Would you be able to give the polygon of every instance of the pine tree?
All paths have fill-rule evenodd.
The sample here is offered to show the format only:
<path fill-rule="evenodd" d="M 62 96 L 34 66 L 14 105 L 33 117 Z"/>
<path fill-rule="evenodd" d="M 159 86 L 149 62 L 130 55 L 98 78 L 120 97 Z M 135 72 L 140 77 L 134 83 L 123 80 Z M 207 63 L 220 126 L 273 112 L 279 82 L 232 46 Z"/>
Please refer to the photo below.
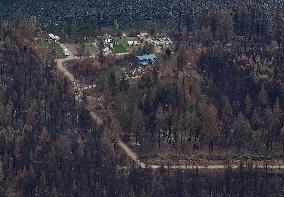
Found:
<path fill-rule="evenodd" d="M 41 134 L 38 141 L 37 145 L 35 149 L 35 156 L 38 158 L 36 159 L 41 159 L 48 154 L 50 142 L 50 137 L 48 131 L 46 127 L 45 126 L 42 130 Z"/>
<path fill-rule="evenodd" d="M 3 125 L 7 127 L 8 126 L 12 126 L 13 117 L 12 108 L 11 104 L 7 104 L 4 110 Z"/>
<path fill-rule="evenodd" d="M 277 98 L 273 107 L 273 114 L 277 116 L 279 119 L 282 119 L 282 110 L 280 106 L 280 103 L 279 98 Z"/>
<path fill-rule="evenodd" d="M 220 15 L 219 28 L 219 37 L 222 42 L 224 48 L 225 41 L 226 42 L 229 37 L 230 27 L 230 19 L 229 12 L 226 8 L 225 10 L 221 11 Z"/>
<path fill-rule="evenodd" d="M 228 125 L 231 121 L 233 117 L 233 113 L 230 101 L 227 95 L 224 99 L 222 112 L 222 116 L 224 121 L 224 123 Z"/>
<path fill-rule="evenodd" d="M 202 130 L 205 141 L 208 145 L 209 147 L 209 151 L 213 151 L 214 143 L 214 142 L 219 135 L 219 125 L 218 116 L 218 112 L 215 106 L 211 103 L 207 106 L 206 112 L 202 115 L 203 117 L 202 126 Z"/>
<path fill-rule="evenodd" d="M 284 127 L 283 125 L 280 131 L 281 138 L 282 144 L 282 153 L 284 153 Z"/>
<path fill-rule="evenodd" d="M 85 44 L 84 43 L 80 43 L 78 47 L 77 46 L 77 51 L 76 51 L 78 56 L 82 57 L 87 56 L 87 49 Z"/>
<path fill-rule="evenodd" d="M 187 53 L 185 47 L 181 47 L 178 54 L 177 59 L 177 67 L 178 71 L 182 72 L 183 76 L 183 80 L 182 82 L 184 83 L 182 83 L 184 87 L 185 79 L 185 73 L 184 71 L 186 70 L 184 70 L 188 60 L 187 61 L 188 56 L 187 58 Z"/>
<path fill-rule="evenodd" d="M 227 95 L 224 99 L 223 103 L 222 116 L 223 121 L 224 125 L 224 130 L 226 142 L 226 148 L 228 144 L 229 134 L 230 128 L 233 117 L 233 113 L 230 101 Z"/>
<path fill-rule="evenodd" d="M 277 42 L 280 47 L 284 40 L 284 17 L 283 10 L 280 9 L 282 8 L 276 8 L 278 9 L 274 10 L 272 18 L 272 31 L 273 35 Z"/>
<path fill-rule="evenodd" d="M 267 101 L 268 97 L 264 84 L 263 85 L 262 83 L 261 88 L 258 95 L 260 105 L 263 107 L 266 107 L 267 105 Z"/>
<path fill-rule="evenodd" d="M 25 27 L 25 20 L 26 20 L 24 15 L 22 11 L 20 10 L 18 10 L 14 18 L 13 25 L 14 23 L 14 28 L 17 29 L 22 30 L 23 27 Z"/>
<path fill-rule="evenodd" d="M 144 119 L 143 115 L 141 111 L 136 109 L 133 114 L 132 130 L 135 134 L 136 140 L 136 145 L 141 139 L 141 138 L 145 131 L 145 128 Z"/>
<path fill-rule="evenodd" d="M 76 137 L 75 146 L 75 153 L 76 157 L 81 158 L 83 158 L 84 154 L 85 144 L 84 146 L 84 141 L 82 139 L 81 135 L 79 135 Z"/>
<path fill-rule="evenodd" d="M 57 143 L 57 149 L 59 153 L 59 154 L 62 158 L 67 160 L 68 159 L 70 158 L 71 154 L 71 146 L 70 141 L 67 135 L 61 134 L 63 135 L 60 135 L 56 143 Z"/>
<path fill-rule="evenodd" d="M 249 94 L 247 94 L 244 101 L 244 111 L 246 116 L 248 117 L 250 116 L 252 112 L 253 106 L 251 98 Z"/>
<path fill-rule="evenodd" d="M 164 132 L 166 129 L 166 123 L 165 116 L 163 108 L 161 104 L 159 104 L 156 111 L 155 115 L 156 125 L 156 133 L 158 138 L 159 146 L 160 148 L 161 144 L 161 141 L 163 137 Z"/>
<path fill-rule="evenodd" d="M 238 152 L 245 144 L 246 141 L 247 143 L 250 139 L 251 131 L 252 133 L 251 127 L 249 121 L 247 121 L 242 113 L 240 112 L 235 120 L 233 124 L 233 139 L 231 140 L 235 141 L 238 148 Z"/>
<path fill-rule="evenodd" d="M 4 180 L 4 166 L 1 160 L 0 162 L 0 193 L 1 191 L 1 186 Z"/>
<path fill-rule="evenodd" d="M 262 127 L 263 125 L 264 127 L 263 122 L 263 118 L 261 117 L 261 113 L 259 112 L 259 108 L 258 108 L 254 110 L 251 120 L 251 125 L 252 125 L 254 129 L 258 129 Z"/>
<path fill-rule="evenodd" d="M 114 32 L 118 35 L 119 25 L 117 20 L 114 20 L 113 23 L 113 28 Z"/>

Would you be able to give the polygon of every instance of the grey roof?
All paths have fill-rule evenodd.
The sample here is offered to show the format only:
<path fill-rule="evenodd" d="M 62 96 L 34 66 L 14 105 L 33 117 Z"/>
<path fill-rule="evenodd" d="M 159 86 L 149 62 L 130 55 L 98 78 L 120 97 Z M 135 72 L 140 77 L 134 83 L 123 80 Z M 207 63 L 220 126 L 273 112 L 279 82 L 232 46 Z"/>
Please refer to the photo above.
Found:
<path fill-rule="evenodd" d="M 155 61 L 157 58 L 155 54 L 151 54 L 147 55 L 138 56 L 136 57 L 140 60 L 138 61 L 148 60 Z"/>

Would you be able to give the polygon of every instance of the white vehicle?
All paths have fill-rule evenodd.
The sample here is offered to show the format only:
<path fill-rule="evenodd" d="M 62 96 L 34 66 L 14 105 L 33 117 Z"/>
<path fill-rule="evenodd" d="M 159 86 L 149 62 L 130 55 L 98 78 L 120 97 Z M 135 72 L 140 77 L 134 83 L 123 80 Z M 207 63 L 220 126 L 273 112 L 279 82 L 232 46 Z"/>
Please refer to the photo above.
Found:
<path fill-rule="evenodd" d="M 127 45 L 128 44 L 130 46 L 131 46 L 135 43 L 132 41 L 128 41 Z"/>
<path fill-rule="evenodd" d="M 58 36 L 54 36 L 54 40 L 58 42 L 60 39 L 60 37 Z"/>
<path fill-rule="evenodd" d="M 64 55 L 68 57 L 69 55 L 70 57 L 70 52 L 69 54 L 68 49 L 63 49 L 64 53 Z"/>
<path fill-rule="evenodd" d="M 138 46 L 139 45 L 138 41 L 134 41 L 133 44 L 134 46 Z"/>

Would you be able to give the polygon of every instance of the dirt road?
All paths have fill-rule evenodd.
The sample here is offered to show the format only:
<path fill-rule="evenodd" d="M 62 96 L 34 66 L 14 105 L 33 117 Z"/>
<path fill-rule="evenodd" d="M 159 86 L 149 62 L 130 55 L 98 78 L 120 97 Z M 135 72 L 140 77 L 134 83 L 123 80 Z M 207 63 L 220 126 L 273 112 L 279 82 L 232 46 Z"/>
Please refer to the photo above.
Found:
<path fill-rule="evenodd" d="M 161 165 L 148 165 L 143 162 L 139 160 L 139 158 L 136 153 L 132 151 L 132 149 L 127 146 L 127 145 L 120 140 L 118 140 L 118 144 L 124 151 L 136 164 L 142 168 L 146 168 L 157 169 L 161 167 Z M 205 166 L 199 165 L 171 165 L 169 166 L 165 166 L 165 168 L 174 169 L 197 169 L 195 168 L 202 169 L 216 170 L 223 169 L 224 169 L 228 166 L 222 165 L 209 165 Z M 264 165 L 257 165 L 258 168 L 262 168 L 263 169 L 267 167 L 267 168 L 277 170 L 284 170 L 284 165 L 267 165 L 267 166 L 263 164 Z M 239 167 L 239 165 L 231 165 L 230 167 L 233 169 L 238 169 Z M 252 166 L 255 167 L 256 167 L 256 165 Z"/>
<path fill-rule="evenodd" d="M 74 57 L 74 55 L 70 53 L 70 56 L 64 59 L 60 59 L 56 60 L 58 70 L 68 78 L 73 84 L 75 91 L 77 90 L 76 97 L 75 97 L 77 101 L 80 101 L 80 98 L 82 90 L 82 86 L 79 81 L 74 78 L 73 74 L 68 71 L 64 66 L 64 62 L 72 60 L 79 59 L 78 57 Z M 146 168 L 157 169 L 161 167 L 161 165 L 147 165 L 142 161 L 141 161 L 136 153 L 127 145 L 120 140 L 122 139 L 116 139 L 116 141 L 119 147 L 125 152 L 128 157 L 140 167 L 142 168 Z M 167 166 L 164 168 L 175 169 L 194 169 L 199 168 L 197 169 L 217 170 L 224 169 L 227 167 L 223 165 L 210 165 L 206 166 L 198 165 L 169 165 L 171 166 Z M 275 170 L 284 170 L 284 165 L 280 164 L 281 165 L 257 165 L 258 168 L 267 168 Z M 91 111 L 91 116 L 95 122 L 96 121 L 99 124 L 103 125 L 103 122 L 99 116 L 95 113 Z M 231 167 L 232 169 L 236 169 L 240 166 L 236 165 L 232 165 Z M 124 167 L 122 168 L 128 168 L 126 167 L 128 166 Z M 110 131 L 107 133 L 111 133 Z"/>

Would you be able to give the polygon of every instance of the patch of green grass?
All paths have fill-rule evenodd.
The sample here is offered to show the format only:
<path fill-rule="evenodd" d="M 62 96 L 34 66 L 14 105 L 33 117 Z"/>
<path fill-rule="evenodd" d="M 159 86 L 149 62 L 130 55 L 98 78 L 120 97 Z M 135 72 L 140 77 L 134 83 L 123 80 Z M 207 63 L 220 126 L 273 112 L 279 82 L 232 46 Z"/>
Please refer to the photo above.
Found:
<path fill-rule="evenodd" d="M 129 40 L 129 38 L 125 37 L 124 37 L 120 39 L 119 44 L 126 47 Z"/>
<path fill-rule="evenodd" d="M 47 46 L 49 44 L 48 39 L 39 39 L 37 42 L 37 44 L 44 46 Z"/>
<path fill-rule="evenodd" d="M 86 41 L 88 43 L 92 43 L 96 42 L 96 38 L 94 37 L 88 37 Z"/>
<path fill-rule="evenodd" d="M 114 45 L 113 51 L 115 52 L 113 53 L 123 53 L 127 52 L 127 49 L 121 44 L 117 44 L 119 45 Z"/>
<path fill-rule="evenodd" d="M 134 51 L 139 47 L 137 46 L 130 46 L 128 45 L 128 41 L 134 41 L 137 39 L 133 37 L 124 37 L 119 40 L 119 45 L 121 45 L 128 51 Z"/>
<path fill-rule="evenodd" d="M 64 57 L 64 53 L 63 49 L 58 43 L 54 43 L 53 46 L 57 57 L 61 58 Z"/>

